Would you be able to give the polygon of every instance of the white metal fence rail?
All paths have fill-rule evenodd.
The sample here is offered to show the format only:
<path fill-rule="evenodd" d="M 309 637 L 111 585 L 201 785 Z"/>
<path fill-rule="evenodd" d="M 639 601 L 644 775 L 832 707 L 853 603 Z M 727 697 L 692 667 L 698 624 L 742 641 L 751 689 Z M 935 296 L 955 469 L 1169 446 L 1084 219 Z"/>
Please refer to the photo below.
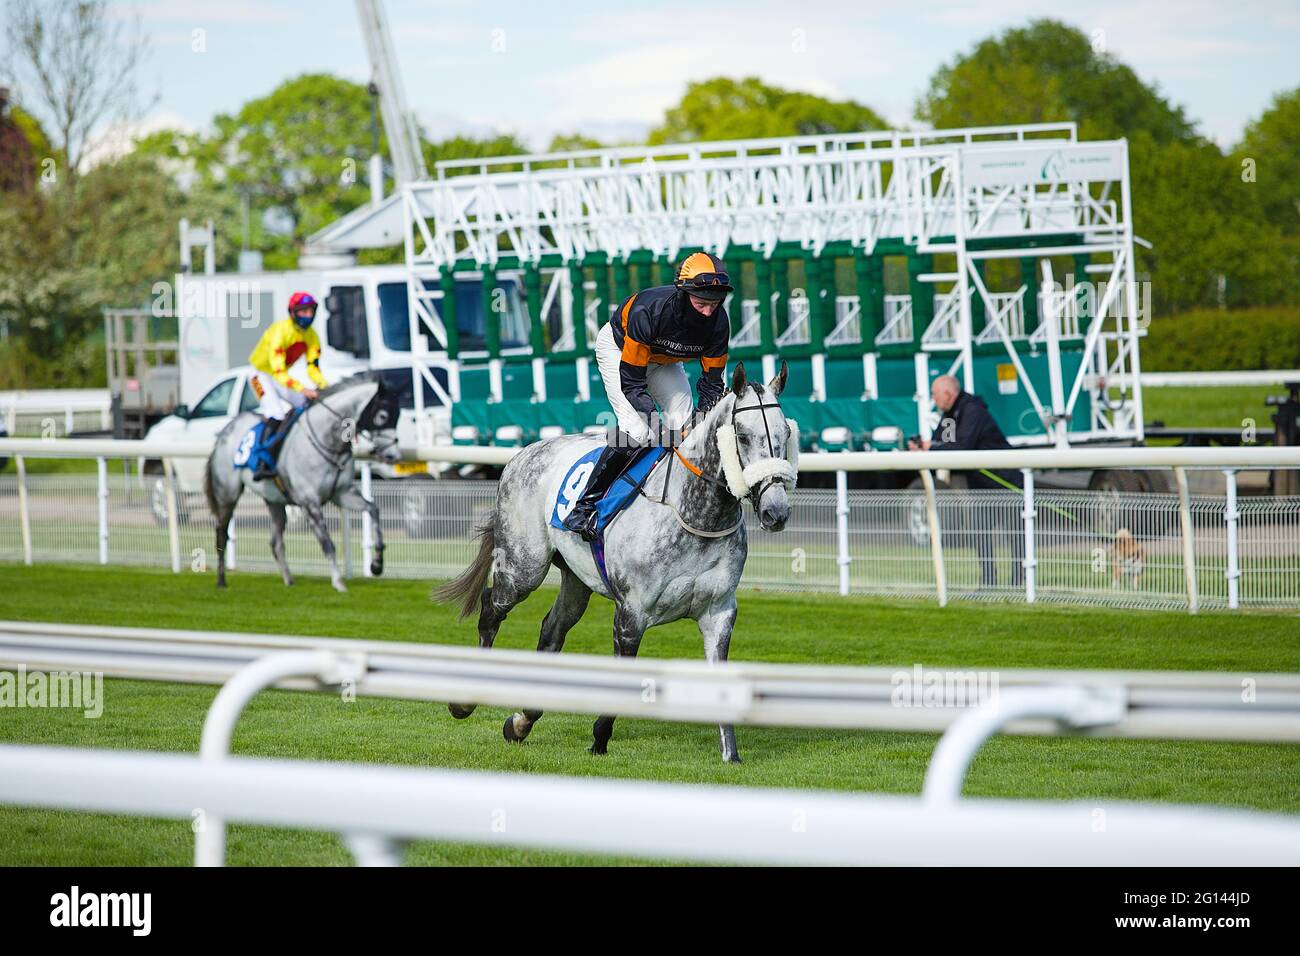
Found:
<path fill-rule="evenodd" d="M 1215 739 L 1300 741 L 1300 675 L 1251 675 L 1253 696 L 1242 695 L 1242 676 L 1228 674 L 1005 671 L 991 696 L 944 700 L 947 706 L 903 707 L 897 700 L 900 672 L 887 669 L 639 660 L 345 640 L 0 622 L 0 666 L 99 670 L 112 676 L 225 683 L 206 719 L 198 757 L 0 745 L 0 803 L 192 818 L 197 810 L 196 863 L 222 864 L 225 820 L 337 830 L 361 864 L 385 865 L 400 861 L 400 840 L 423 837 L 675 858 L 804 863 L 1291 864 L 1300 856 L 1300 819 L 1261 814 L 1144 806 L 959 801 L 962 779 L 978 747 L 1000 730 Z M 922 799 L 622 782 L 242 759 L 228 755 L 233 728 L 246 703 L 264 687 L 335 689 L 346 680 L 356 693 L 426 700 L 478 700 L 488 703 L 680 720 L 833 727 L 948 728 L 934 754 Z"/>
<path fill-rule="evenodd" d="M 398 860 L 400 840 L 429 839 L 689 860 L 806 864 L 1073 866 L 1154 865 L 1200 866 L 1293 865 L 1300 856 L 1300 822 L 1278 815 L 1226 810 L 1122 804 L 967 801 L 940 808 L 908 797 L 653 783 L 240 758 L 210 764 L 192 756 L 0 745 L 0 803 L 192 820 L 195 808 L 239 822 L 344 833 L 359 862 L 382 866 Z"/>
<path fill-rule="evenodd" d="M 837 489 L 795 489 L 793 518 L 783 533 L 772 536 L 750 525 L 750 555 L 742 582 L 745 586 L 785 590 L 937 597 L 941 604 L 953 599 L 1061 602 L 1144 608 L 1300 608 L 1300 497 L 1238 496 L 1236 470 L 1300 466 L 1300 448 L 1151 448 L 1027 449 L 997 452 L 860 452 L 802 455 L 801 471 L 836 471 Z M 169 566 L 175 571 L 205 571 L 214 561 L 211 523 L 201 494 L 179 490 L 169 472 L 143 480 L 106 463 L 110 457 L 202 457 L 207 446 L 87 440 L 47 441 L 0 439 L 0 454 L 18 456 L 17 475 L 0 475 L 0 561 L 71 561 Z M 489 481 L 376 481 L 370 486 L 383 514 L 387 574 L 425 578 L 453 576 L 471 560 L 471 530 L 494 506 L 495 484 Z M 1166 494 L 1042 490 L 1035 482 L 1034 468 L 1172 468 L 1179 492 Z M 269 517 L 254 496 L 244 496 L 234 518 L 231 567 L 274 571 L 268 547 Z M 935 489 L 928 479 L 936 469 L 1021 468 L 1025 491 Z M 345 521 L 333 507 L 327 512 L 346 567 L 368 570 L 371 535 L 362 516 Z M 847 471 L 922 471 L 927 487 L 893 491 L 847 490 Z M 101 456 L 96 475 L 26 475 L 21 456 Z M 499 465 L 515 453 L 514 448 L 457 446 L 420 449 L 422 458 Z M 327 569 L 313 536 L 297 521 L 286 538 L 290 566 L 320 574 Z M 1227 495 L 1192 494 L 1185 487 L 1189 467 L 1222 470 Z"/>

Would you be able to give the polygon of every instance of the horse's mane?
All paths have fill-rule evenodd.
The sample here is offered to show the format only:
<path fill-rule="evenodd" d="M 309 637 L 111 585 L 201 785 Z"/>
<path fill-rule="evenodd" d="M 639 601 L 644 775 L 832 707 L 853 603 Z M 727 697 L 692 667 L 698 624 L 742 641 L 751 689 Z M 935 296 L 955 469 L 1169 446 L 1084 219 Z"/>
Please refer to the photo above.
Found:
<path fill-rule="evenodd" d="M 700 442 L 704 440 L 703 436 L 713 433 L 719 417 L 731 408 L 739 397 L 728 388 L 714 406 L 710 409 L 702 423 L 697 424 L 687 437 L 681 447 L 684 453 L 697 450 Z M 754 388 L 754 383 L 747 382 L 744 394 Z"/>
<path fill-rule="evenodd" d="M 359 385 L 377 382 L 377 378 L 371 372 L 359 372 L 345 378 L 341 379 L 330 385 L 319 393 L 319 397 L 323 398 L 349 390 Z"/>

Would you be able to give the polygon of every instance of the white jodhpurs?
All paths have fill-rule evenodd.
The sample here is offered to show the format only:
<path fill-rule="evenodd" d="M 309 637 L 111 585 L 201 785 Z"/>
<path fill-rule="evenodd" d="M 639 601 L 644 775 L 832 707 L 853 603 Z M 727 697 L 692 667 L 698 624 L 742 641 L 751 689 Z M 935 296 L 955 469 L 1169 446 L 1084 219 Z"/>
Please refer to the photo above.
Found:
<path fill-rule="evenodd" d="M 600 331 L 596 339 L 595 351 L 597 363 L 611 406 L 617 418 L 619 429 L 638 444 L 659 437 L 660 425 L 669 429 L 680 429 L 687 423 L 695 407 L 691 386 L 682 363 L 662 364 L 651 363 L 646 370 L 648 391 L 659 407 L 660 413 L 647 422 L 646 417 L 636 410 L 627 399 L 622 390 L 619 370 L 621 351 L 614 342 L 611 326 L 607 323 Z"/>
<path fill-rule="evenodd" d="M 297 408 L 303 407 L 307 402 L 306 396 L 301 392 L 284 386 L 268 373 L 259 371 L 253 374 L 253 390 L 260 398 L 259 409 L 260 414 L 267 418 L 281 420 Z"/>

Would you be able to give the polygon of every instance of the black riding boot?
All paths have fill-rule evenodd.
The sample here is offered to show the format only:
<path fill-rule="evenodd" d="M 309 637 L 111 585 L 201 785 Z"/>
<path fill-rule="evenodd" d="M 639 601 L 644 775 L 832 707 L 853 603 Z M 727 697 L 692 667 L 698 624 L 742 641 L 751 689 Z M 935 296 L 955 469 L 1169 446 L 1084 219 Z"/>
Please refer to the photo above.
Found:
<path fill-rule="evenodd" d="M 597 505 L 639 448 L 608 445 L 596 462 L 583 494 L 563 523 L 566 529 L 577 532 L 587 543 L 595 539 L 597 531 Z"/>
<path fill-rule="evenodd" d="M 278 460 L 279 449 L 283 443 L 279 438 L 281 434 L 287 427 L 291 417 L 287 415 L 282 419 L 269 419 L 264 427 L 261 446 L 269 460 L 261 459 L 253 475 L 253 481 L 260 481 L 272 478 L 277 474 L 276 464 Z"/>

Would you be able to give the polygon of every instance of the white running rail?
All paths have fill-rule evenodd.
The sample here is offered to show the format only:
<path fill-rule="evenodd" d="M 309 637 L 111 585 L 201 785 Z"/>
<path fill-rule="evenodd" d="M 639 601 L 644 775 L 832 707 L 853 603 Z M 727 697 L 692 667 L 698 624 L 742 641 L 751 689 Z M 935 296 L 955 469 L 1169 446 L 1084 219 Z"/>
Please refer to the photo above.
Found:
<path fill-rule="evenodd" d="M 109 676 L 225 684 L 208 713 L 198 757 L 0 745 L 0 803 L 176 817 L 204 816 L 196 832 L 196 863 L 222 865 L 226 820 L 332 830 L 342 833 L 360 863 L 385 866 L 400 860 L 400 840 L 427 837 L 484 842 L 496 812 L 510 821 L 491 842 L 674 858 L 805 863 L 952 863 L 977 861 L 994 833 L 1015 844 L 994 857 L 996 863 L 1216 864 L 1291 862 L 1300 854 L 1300 819 L 1225 811 L 1119 805 L 1098 810 L 1094 804 L 961 803 L 961 783 L 977 749 L 995 732 L 1085 732 L 1098 735 L 1300 742 L 1300 675 L 1252 674 L 1254 698 L 1243 702 L 1242 675 L 1162 672 L 1000 671 L 992 688 L 955 671 L 963 686 L 938 706 L 917 706 L 899 689 L 923 677 L 914 670 L 623 659 L 337 639 L 0 622 L 0 667 L 58 670 L 93 669 Z M 238 716 L 257 691 L 269 687 L 333 690 L 346 681 L 357 694 L 423 700 L 474 700 L 489 704 L 703 722 L 947 731 L 935 753 L 922 799 L 684 786 L 230 758 L 229 745 Z"/>

